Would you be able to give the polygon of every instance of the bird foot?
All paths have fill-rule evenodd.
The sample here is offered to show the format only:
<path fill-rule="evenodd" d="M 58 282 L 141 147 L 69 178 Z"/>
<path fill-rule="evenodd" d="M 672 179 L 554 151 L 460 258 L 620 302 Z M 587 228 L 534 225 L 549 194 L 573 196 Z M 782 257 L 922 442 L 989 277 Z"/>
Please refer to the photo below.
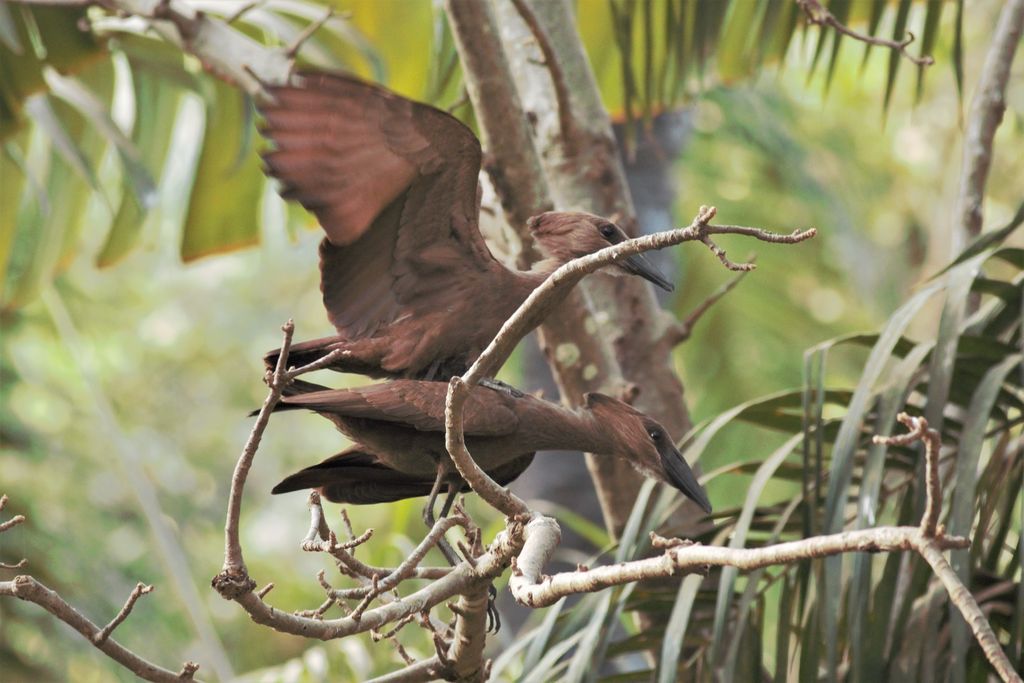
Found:
<path fill-rule="evenodd" d="M 499 632 L 501 625 L 500 615 L 496 605 L 497 591 L 493 584 L 489 584 L 488 589 L 487 616 L 487 632 L 495 634 Z"/>
<path fill-rule="evenodd" d="M 499 380 L 492 378 L 487 378 L 479 380 L 479 385 L 510 396 L 517 399 L 526 396 L 523 392 L 508 384 Z"/>

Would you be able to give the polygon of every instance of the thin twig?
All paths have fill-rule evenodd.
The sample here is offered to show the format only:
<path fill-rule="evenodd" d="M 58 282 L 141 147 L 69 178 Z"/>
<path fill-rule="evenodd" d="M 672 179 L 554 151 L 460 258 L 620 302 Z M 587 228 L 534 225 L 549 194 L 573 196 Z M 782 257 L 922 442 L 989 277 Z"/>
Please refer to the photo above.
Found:
<path fill-rule="evenodd" d="M 310 39 L 316 31 L 320 29 L 324 24 L 334 16 L 334 12 L 333 8 L 328 8 L 324 15 L 318 20 L 309 25 L 298 35 L 290 46 L 285 51 L 285 55 L 290 59 L 294 59 L 304 43 Z"/>
<path fill-rule="evenodd" d="M 183 680 L 190 680 L 199 666 L 191 662 L 187 662 L 181 672 L 174 672 L 155 665 L 132 652 L 110 637 L 96 643 L 95 638 L 102 632 L 101 628 L 68 603 L 58 594 L 30 576 L 16 576 L 12 581 L 0 581 L 0 596 L 12 596 L 38 605 L 57 618 L 72 627 L 110 658 L 142 679 L 159 683 L 179 683 Z"/>
<path fill-rule="evenodd" d="M 286 385 L 285 377 L 288 357 L 294 329 L 294 322 L 290 319 L 282 328 L 283 340 L 278 361 L 272 375 L 270 390 L 257 417 L 232 476 L 225 530 L 225 558 L 221 574 L 214 579 L 214 586 L 220 591 L 218 580 L 238 579 L 240 583 L 237 589 L 248 584 L 248 590 L 255 588 L 255 583 L 248 579 L 239 538 L 239 526 L 242 495 L 248 474 L 270 417 Z"/>
<path fill-rule="evenodd" d="M 14 527 L 24 522 L 26 518 L 24 515 L 19 514 L 6 521 L 7 522 L 0 523 L 0 533 L 5 532 Z"/>
<path fill-rule="evenodd" d="M 574 260 L 558 268 L 539 286 L 535 289 L 514 314 L 505 322 L 497 335 L 462 378 L 469 385 L 473 385 L 483 378 L 492 376 L 508 357 L 521 338 L 547 316 L 550 312 L 583 277 L 603 267 L 640 252 L 660 249 L 690 241 L 703 241 L 711 235 L 736 234 L 748 236 L 764 242 L 780 244 L 795 244 L 812 238 L 817 234 L 815 228 L 783 234 L 752 227 L 728 225 L 711 225 L 710 221 L 716 214 L 714 207 L 702 207 L 691 224 L 685 228 L 656 233 L 628 240 Z"/>
<path fill-rule="evenodd" d="M 908 31 L 907 36 L 903 41 L 896 41 L 872 36 L 852 30 L 843 24 L 817 0 L 796 0 L 797 4 L 801 7 L 809 23 L 820 26 L 830 26 L 839 33 L 868 44 L 890 48 L 900 53 L 910 61 L 919 66 L 924 67 L 934 64 L 934 59 L 930 56 L 916 57 L 907 52 L 907 48 L 915 39 L 914 34 Z"/>
<path fill-rule="evenodd" d="M 742 279 L 751 271 L 745 270 L 739 272 L 718 288 L 693 309 L 681 323 L 666 328 L 664 339 L 666 343 L 675 346 L 689 339 L 697 322 L 719 301 L 737 286 Z M 752 264 L 755 258 L 751 256 L 750 260 Z"/>
<path fill-rule="evenodd" d="M 942 498 L 941 485 L 939 474 L 939 454 L 941 447 L 941 437 L 937 430 L 930 428 L 925 417 L 913 417 L 906 413 L 900 413 L 897 417 L 898 421 L 910 430 L 907 434 L 886 437 L 877 435 L 873 437 L 874 443 L 879 444 L 904 446 L 917 441 L 923 441 L 925 445 L 926 469 L 926 508 L 921 521 L 921 533 L 926 537 L 936 536 Z"/>
<path fill-rule="evenodd" d="M 455 596 L 488 584 L 508 567 L 510 560 L 521 548 L 522 537 L 506 530 L 500 533 L 483 556 L 478 558 L 476 569 L 461 564 L 422 589 L 395 601 L 364 611 L 359 618 L 346 617 L 320 620 L 283 612 L 267 604 L 251 590 L 226 595 L 239 604 L 255 622 L 280 632 L 324 640 L 335 639 L 380 628 L 389 623 L 395 623 L 409 615 L 427 611 Z"/>
<path fill-rule="evenodd" d="M 300 544 L 303 550 L 309 551 L 320 550 L 320 541 L 330 542 L 331 532 L 324 518 L 319 493 L 314 490 L 309 493 L 307 504 L 310 510 L 310 527 L 307 534 Z"/>
<path fill-rule="evenodd" d="M 346 349 L 335 349 L 324 356 L 314 361 L 303 366 L 290 368 L 285 376 L 289 380 L 296 378 L 301 375 L 323 369 L 331 365 L 337 360 L 351 356 L 352 352 Z"/>
<path fill-rule="evenodd" d="M 456 526 L 468 526 L 468 517 L 458 513 L 451 516 L 438 519 L 427 535 L 401 564 L 391 570 L 371 567 L 335 552 L 341 548 L 327 549 L 330 553 L 343 562 L 350 565 L 359 574 L 374 581 L 373 586 L 335 592 L 347 598 L 371 598 L 395 588 L 403 581 L 409 578 L 418 578 L 419 565 L 430 549 L 436 546 L 447 531 Z M 445 568 L 444 575 L 451 569 Z"/>
<path fill-rule="evenodd" d="M 199 670 L 200 666 L 198 663 L 191 661 L 186 661 L 179 672 L 178 675 L 179 680 L 184 681 L 188 681 L 193 680 L 194 674 Z"/>
<path fill-rule="evenodd" d="M 390 630 L 383 632 L 373 630 L 370 632 L 371 638 L 375 643 L 385 639 L 391 639 L 405 626 L 415 620 L 417 615 L 411 614 L 401 620 Z"/>
<path fill-rule="evenodd" d="M 346 509 L 342 508 L 340 512 L 346 531 L 351 541 L 356 538 L 351 521 L 349 517 Z"/>
<path fill-rule="evenodd" d="M 232 24 L 241 18 L 245 14 L 265 3 L 267 0 L 253 0 L 242 5 L 236 12 L 224 17 L 223 21 L 228 25 Z"/>
<path fill-rule="evenodd" d="M 885 527 L 845 532 L 787 542 L 756 548 L 732 548 L 697 544 L 677 546 L 666 550 L 661 556 L 614 565 L 590 568 L 587 572 L 565 572 L 547 576 L 525 568 L 545 564 L 533 562 L 527 551 L 547 553 L 547 547 L 553 549 L 557 543 L 545 537 L 550 531 L 531 522 L 527 527 L 526 544 L 516 563 L 523 575 L 510 577 L 510 588 L 517 601 L 531 607 L 550 606 L 566 595 L 602 590 L 607 587 L 652 578 L 662 578 L 703 571 L 706 566 L 734 567 L 744 571 L 775 565 L 853 552 L 873 552 L 915 550 L 921 531 L 916 527 Z M 936 537 L 933 542 L 941 549 L 964 548 L 970 545 L 969 539 L 957 537 Z"/>
<path fill-rule="evenodd" d="M 484 351 L 462 377 L 452 377 L 446 398 L 445 431 L 446 447 L 461 476 L 487 503 L 509 516 L 529 514 L 529 509 L 523 501 L 498 484 L 476 465 L 466 448 L 463 430 L 463 410 L 470 388 L 483 378 L 493 376 L 525 334 L 534 329 L 583 277 L 618 260 L 640 252 L 663 248 L 689 241 L 699 241 L 710 247 L 727 266 L 741 270 L 751 270 L 754 264 L 731 264 L 725 257 L 725 253 L 710 240 L 710 235 L 725 234 L 740 234 L 770 243 L 795 244 L 816 236 L 815 228 L 783 234 L 752 227 L 709 224 L 716 214 L 715 207 L 702 206 L 697 215 L 688 227 L 631 239 L 569 262 L 559 267 L 538 286 L 506 321 Z"/>
<path fill-rule="evenodd" d="M 463 89 L 457 99 L 452 104 L 445 108 L 446 113 L 453 115 L 459 109 L 469 103 L 469 96 L 467 91 Z"/>
<path fill-rule="evenodd" d="M 327 610 L 331 607 L 336 604 L 337 600 L 334 596 L 330 595 L 320 606 L 313 610 L 304 610 L 296 611 L 295 614 L 299 616 L 308 617 L 316 619 L 322 619 Z"/>
<path fill-rule="evenodd" d="M 144 584 L 139 582 L 132 591 L 122 608 L 114 618 L 97 633 L 93 637 L 93 643 L 98 646 L 105 642 L 113 631 L 129 616 L 135 604 L 142 596 L 152 592 L 153 586 Z"/>

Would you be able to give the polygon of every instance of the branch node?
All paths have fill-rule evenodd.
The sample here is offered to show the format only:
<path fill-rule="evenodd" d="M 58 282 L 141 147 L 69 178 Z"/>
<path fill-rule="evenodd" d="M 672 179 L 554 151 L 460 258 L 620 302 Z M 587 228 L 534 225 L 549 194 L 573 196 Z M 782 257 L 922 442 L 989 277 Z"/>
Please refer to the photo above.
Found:
<path fill-rule="evenodd" d="M 92 641 L 96 646 L 100 646 L 108 639 L 110 635 L 130 614 L 135 604 L 142 596 L 152 592 L 153 586 L 144 584 L 139 582 L 132 591 L 125 603 L 119 612 L 109 623 L 93 636 Z"/>
<path fill-rule="evenodd" d="M 178 675 L 179 678 L 184 681 L 193 680 L 194 674 L 200 669 L 200 665 L 192 661 L 186 661 L 183 666 Z"/>
<path fill-rule="evenodd" d="M 655 549 L 660 549 L 669 550 L 680 547 L 695 545 L 694 541 L 687 539 L 675 538 L 677 537 L 669 538 L 663 537 L 652 531 L 649 535 L 652 547 Z"/>
<path fill-rule="evenodd" d="M 877 444 L 906 446 L 914 442 L 921 441 L 925 443 L 926 493 L 926 508 L 920 524 L 920 532 L 925 538 L 942 537 L 944 530 L 937 522 L 941 511 L 942 492 L 939 471 L 939 454 L 941 447 L 941 436 L 937 430 L 930 428 L 925 418 L 912 416 L 904 412 L 897 415 L 897 420 L 910 431 L 902 435 L 888 436 L 875 435 L 872 441 Z"/>
<path fill-rule="evenodd" d="M 256 582 L 250 578 L 244 569 L 236 572 L 228 570 L 223 570 L 214 577 L 211 581 L 211 585 L 224 599 L 231 600 L 236 600 L 243 595 L 253 591 L 256 587 Z"/>

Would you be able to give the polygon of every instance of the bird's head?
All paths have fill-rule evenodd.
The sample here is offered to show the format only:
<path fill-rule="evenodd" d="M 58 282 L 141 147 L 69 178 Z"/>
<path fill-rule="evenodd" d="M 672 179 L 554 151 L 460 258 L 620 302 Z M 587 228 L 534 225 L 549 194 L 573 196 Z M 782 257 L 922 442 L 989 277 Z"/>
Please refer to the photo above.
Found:
<path fill-rule="evenodd" d="M 627 236 L 618 225 L 602 217 L 584 212 L 559 212 L 551 211 L 530 218 L 527 225 L 543 254 L 561 264 L 626 240 Z M 667 291 L 673 291 L 673 285 L 658 270 L 642 252 L 617 261 L 609 270 L 613 273 L 638 275 Z"/>
<path fill-rule="evenodd" d="M 585 397 L 585 409 L 594 419 L 594 423 L 604 437 L 603 442 L 609 444 L 610 448 L 606 454 L 626 459 L 640 472 L 646 476 L 671 485 L 699 505 L 705 512 L 710 513 L 712 509 L 706 493 L 665 428 L 653 419 L 621 401 L 600 393 L 587 393 Z"/>

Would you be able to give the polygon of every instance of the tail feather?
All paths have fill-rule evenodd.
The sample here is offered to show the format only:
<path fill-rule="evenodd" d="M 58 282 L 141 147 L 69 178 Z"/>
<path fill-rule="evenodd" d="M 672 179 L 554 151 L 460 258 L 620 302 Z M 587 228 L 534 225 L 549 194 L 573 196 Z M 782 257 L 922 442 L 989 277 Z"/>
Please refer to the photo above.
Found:
<path fill-rule="evenodd" d="M 392 502 L 429 495 L 434 483 L 433 479 L 404 473 L 393 469 L 379 461 L 376 456 L 357 446 L 286 477 L 272 489 L 272 494 L 277 494 L 306 489 L 316 489 L 331 502 L 357 505 Z M 491 476 L 501 485 L 506 485 L 518 477 L 533 461 L 534 453 L 528 453 L 490 472 Z M 461 483 L 461 492 L 467 492 L 472 489 L 455 475 L 451 483 Z"/>
<path fill-rule="evenodd" d="M 343 349 L 348 352 L 343 357 L 335 359 L 326 369 L 342 372 L 360 374 L 376 378 L 384 378 L 397 377 L 396 373 L 383 369 L 375 340 L 362 340 L 350 341 L 338 336 L 331 336 L 300 342 L 290 345 L 288 361 L 289 367 L 301 367 L 320 360 L 333 351 Z M 267 369 L 275 369 L 280 353 L 280 349 L 272 349 L 264 354 L 264 364 Z"/>
<path fill-rule="evenodd" d="M 277 494 L 306 489 L 318 489 L 323 496 L 333 503 L 368 504 L 389 502 L 429 495 L 433 485 L 433 480 L 400 472 L 380 463 L 374 455 L 355 447 L 288 476 L 272 489 L 272 493 Z"/>
<path fill-rule="evenodd" d="M 285 387 L 282 392 L 282 396 L 287 397 L 322 391 L 330 391 L 328 387 L 311 382 L 299 379 L 295 379 Z M 296 405 L 292 405 L 282 402 L 278 402 L 274 408 L 274 412 L 278 412 L 303 409 L 304 406 Z M 247 417 L 253 417 L 259 414 L 261 409 L 255 409 L 248 413 Z"/>

